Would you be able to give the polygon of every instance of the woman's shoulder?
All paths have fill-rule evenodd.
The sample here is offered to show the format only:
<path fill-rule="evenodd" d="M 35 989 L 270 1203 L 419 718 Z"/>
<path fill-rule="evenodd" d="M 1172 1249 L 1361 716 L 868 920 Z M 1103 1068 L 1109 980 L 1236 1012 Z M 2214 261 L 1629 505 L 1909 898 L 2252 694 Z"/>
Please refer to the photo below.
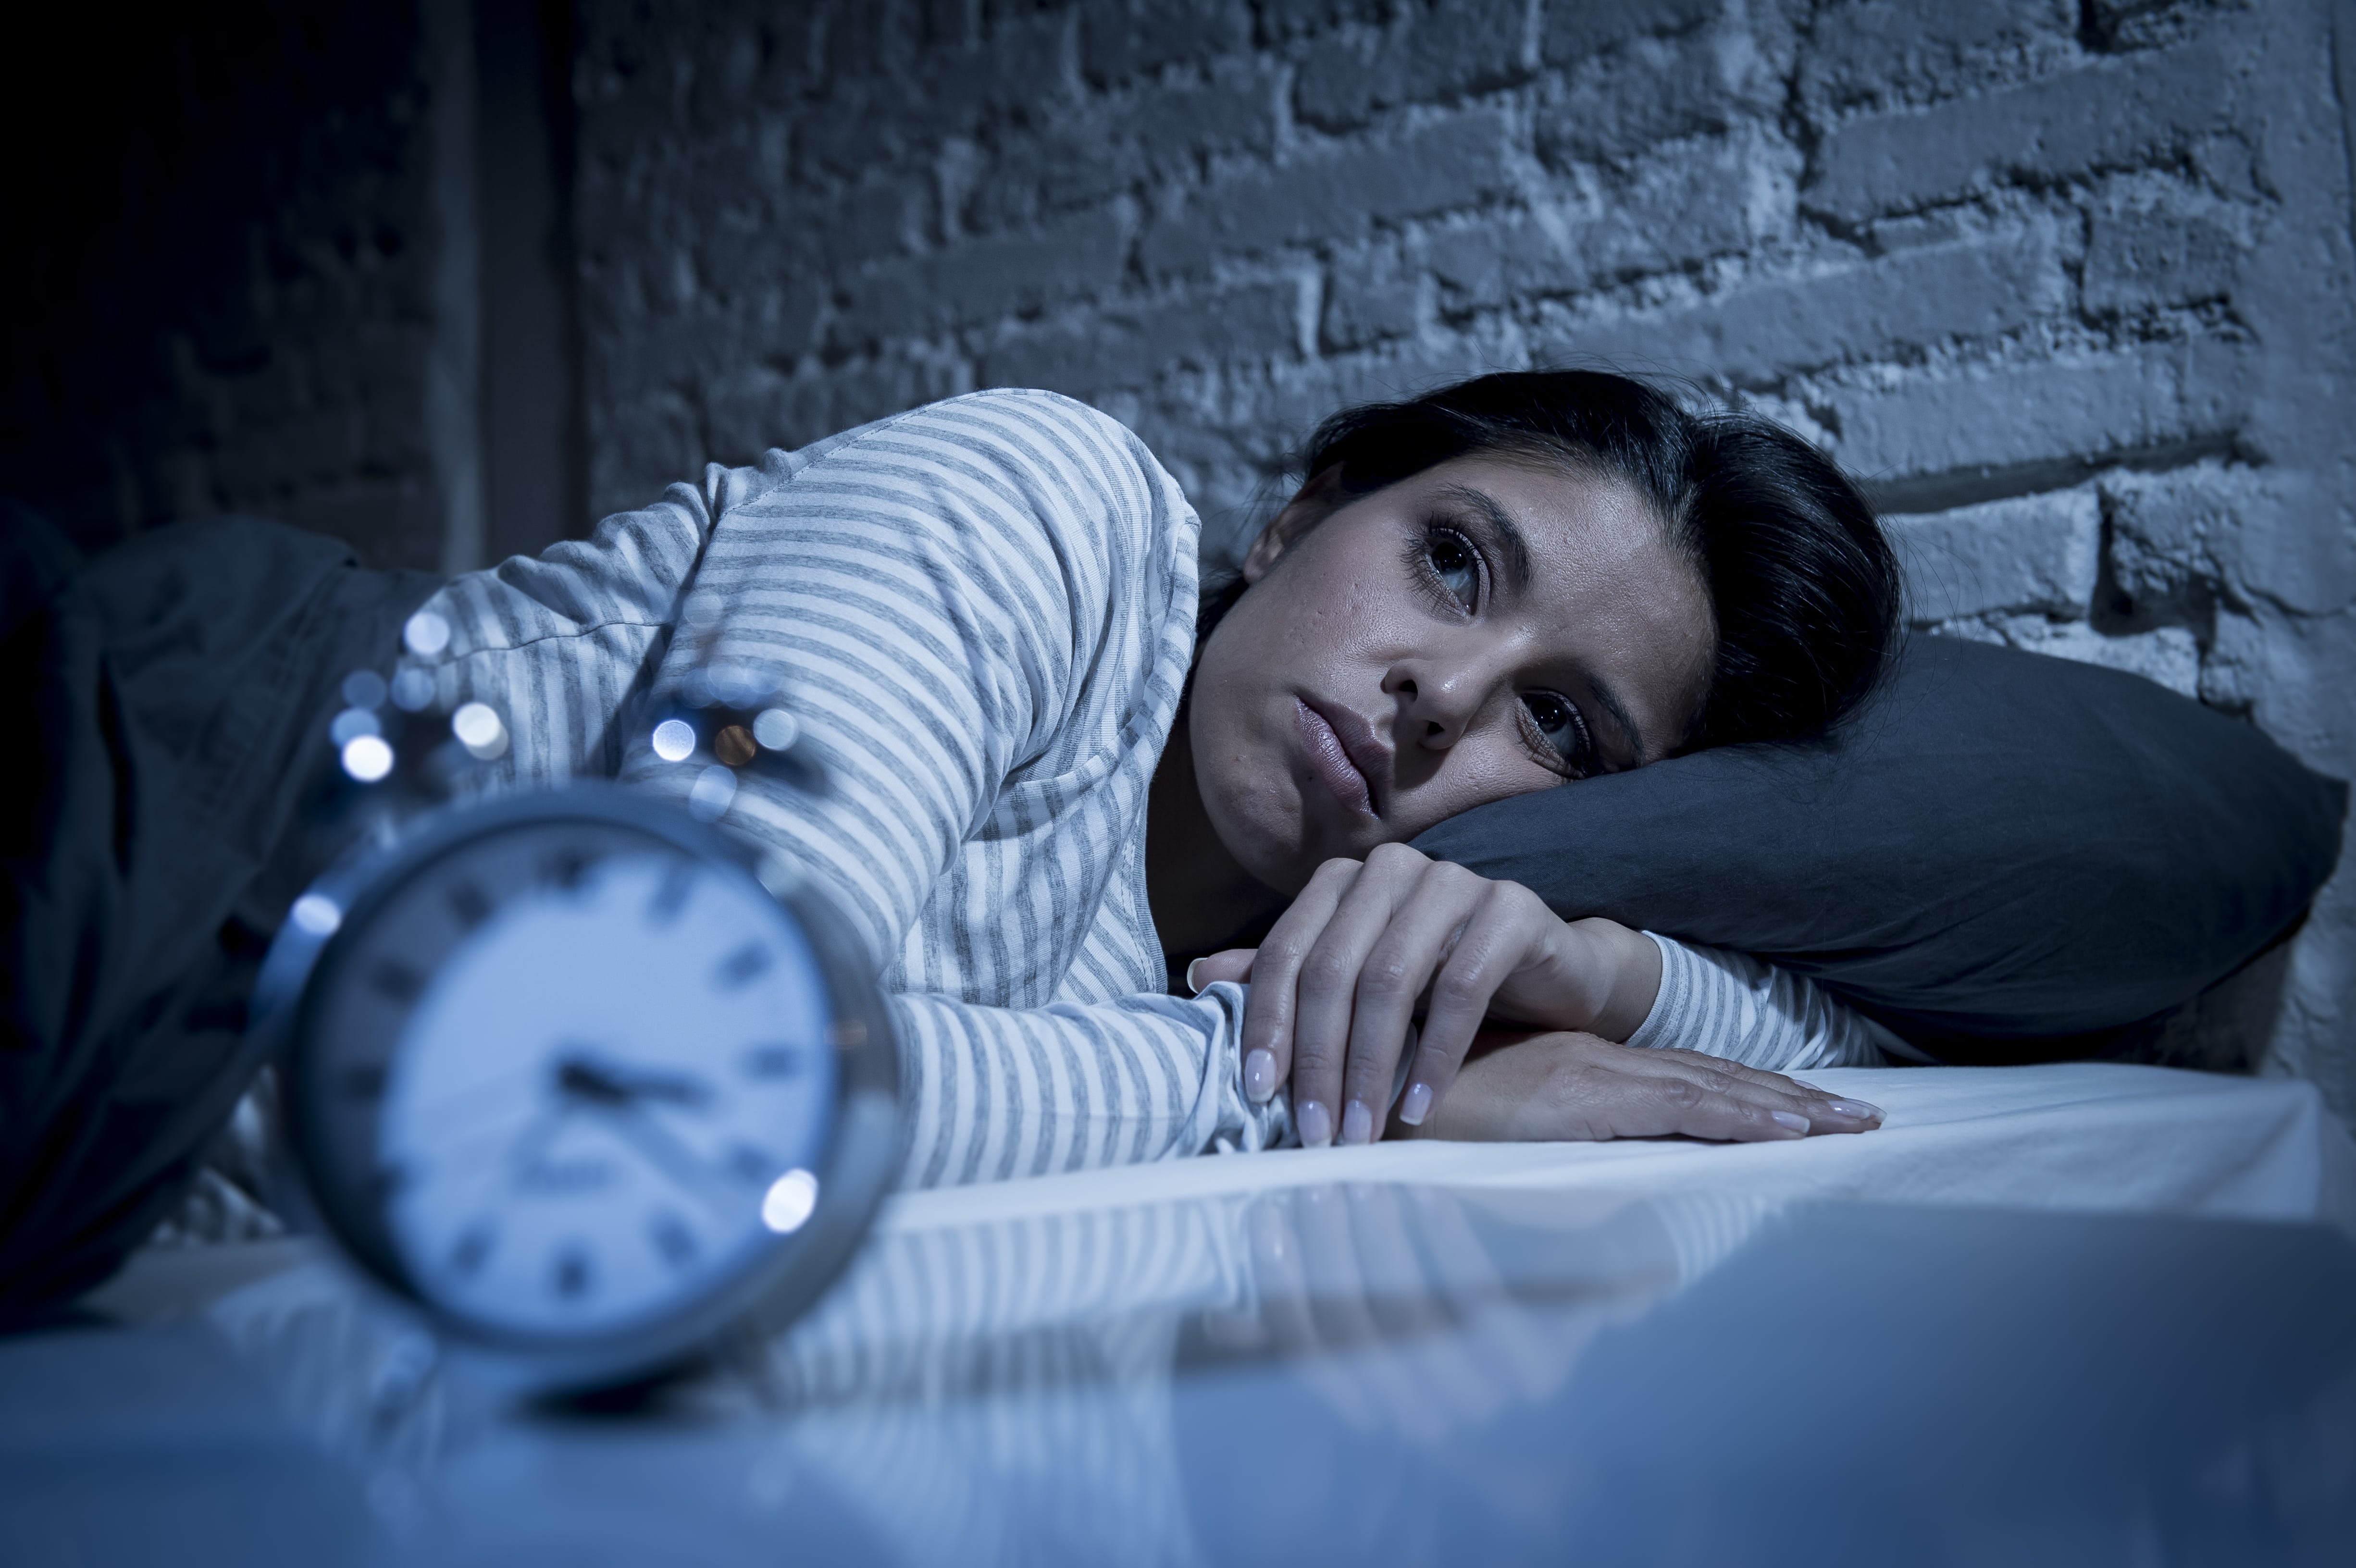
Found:
<path fill-rule="evenodd" d="M 786 482 L 821 465 L 842 463 L 870 450 L 932 446 L 945 458 L 959 453 L 986 470 L 1023 464 L 1095 464 L 1111 475 L 1126 468 L 1175 489 L 1175 484 L 1138 435 L 1107 413 L 1065 394 L 1039 389 L 991 388 L 958 395 L 856 426 L 797 449 L 773 449 L 764 454 L 756 471 L 771 485 Z"/>
<path fill-rule="evenodd" d="M 757 467 L 709 470 L 706 491 L 714 517 L 734 514 L 752 525 L 823 514 L 833 528 L 857 519 L 866 528 L 960 539 L 964 549 L 994 549 L 1037 560 L 1041 571 L 1072 571 L 1131 591 L 1182 566 L 1190 577 L 1200 521 L 1180 485 L 1134 432 L 1107 413 L 1063 394 L 1042 389 L 994 388 L 953 397 L 852 428 L 798 450 L 772 450 Z M 816 512 L 797 498 L 825 496 Z"/>

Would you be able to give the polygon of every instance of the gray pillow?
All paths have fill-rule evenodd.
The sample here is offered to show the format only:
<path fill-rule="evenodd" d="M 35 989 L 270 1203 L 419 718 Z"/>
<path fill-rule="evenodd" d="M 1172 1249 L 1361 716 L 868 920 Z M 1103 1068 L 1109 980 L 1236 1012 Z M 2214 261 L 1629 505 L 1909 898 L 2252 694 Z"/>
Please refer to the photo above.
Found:
<path fill-rule="evenodd" d="M 1426 853 L 1531 887 L 1565 916 L 1601 915 L 1684 939 L 1751 952 L 1807 975 L 1947 1061 L 2015 1060 L 2097 1052 L 2238 968 L 2296 923 L 2338 859 L 2348 786 L 2311 773 L 2252 727 L 2131 675 L 1993 645 L 1916 636 L 1862 710 L 1820 743 L 1724 747 L 1491 805 L 1443 823 L 1416 841 Z"/>

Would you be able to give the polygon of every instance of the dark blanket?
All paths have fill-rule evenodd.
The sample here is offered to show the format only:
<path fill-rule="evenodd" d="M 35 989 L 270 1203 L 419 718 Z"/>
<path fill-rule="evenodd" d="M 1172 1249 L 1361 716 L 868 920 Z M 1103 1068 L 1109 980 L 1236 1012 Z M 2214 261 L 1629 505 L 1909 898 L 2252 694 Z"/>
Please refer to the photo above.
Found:
<path fill-rule="evenodd" d="M 1 731 L 24 746 L 0 820 L 0 1315 L 16 1315 L 77 1293 L 107 1275 L 173 1206 L 256 1069 L 243 1033 L 247 997 L 281 914 L 319 866 L 323 848 L 299 830 L 302 803 L 333 760 L 324 731 L 347 672 L 391 664 L 402 622 L 438 584 L 426 574 L 363 571 L 341 543 L 266 522 L 233 517 L 177 526 L 141 538 L 81 568 L 38 521 L 15 513 L 0 543 Z"/>

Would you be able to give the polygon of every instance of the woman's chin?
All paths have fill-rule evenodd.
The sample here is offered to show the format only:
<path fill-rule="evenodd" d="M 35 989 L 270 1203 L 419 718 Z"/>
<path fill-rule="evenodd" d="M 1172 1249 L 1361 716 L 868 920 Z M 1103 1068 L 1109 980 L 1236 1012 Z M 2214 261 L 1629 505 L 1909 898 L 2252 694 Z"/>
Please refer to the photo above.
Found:
<path fill-rule="evenodd" d="M 1361 859 L 1381 839 L 1379 821 L 1361 816 L 1359 822 L 1347 824 L 1324 818 L 1305 810 L 1291 815 L 1281 830 L 1270 831 L 1265 825 L 1253 838 L 1248 852 L 1235 849 L 1238 861 L 1258 880 L 1290 896 L 1304 888 L 1320 866 L 1336 858 Z M 1339 812 L 1324 814 L 1328 817 L 1339 816 Z M 1364 832 L 1351 831 L 1363 824 Z"/>
<path fill-rule="evenodd" d="M 1241 869 L 1258 882 L 1290 895 L 1298 891 L 1326 857 L 1317 854 L 1310 835 L 1314 831 L 1297 793 L 1282 786 L 1240 791 L 1228 799 L 1206 801 L 1214 828 L 1224 846 Z"/>

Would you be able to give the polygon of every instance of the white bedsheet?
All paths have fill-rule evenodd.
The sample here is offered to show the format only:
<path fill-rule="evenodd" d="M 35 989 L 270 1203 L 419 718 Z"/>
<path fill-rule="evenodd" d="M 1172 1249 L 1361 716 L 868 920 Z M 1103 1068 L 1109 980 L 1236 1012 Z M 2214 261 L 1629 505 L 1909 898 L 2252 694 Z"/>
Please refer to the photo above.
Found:
<path fill-rule="evenodd" d="M 919 1230 L 967 1221 L 1261 1190 L 1326 1181 L 1390 1181 L 1644 1194 L 1734 1190 L 1778 1201 L 1816 1197 L 2094 1211 L 2157 1212 L 2333 1224 L 2356 1234 L 2356 1147 L 2313 1085 L 2296 1080 L 2234 1077 L 2120 1063 L 2079 1062 L 2007 1068 L 1823 1069 L 1804 1075 L 1811 1083 L 1883 1106 L 1888 1119 L 1878 1132 L 1767 1144 L 1721 1145 L 1675 1139 L 1518 1145 L 1407 1143 L 1210 1157 L 899 1195 L 882 1220 L 887 1230 Z"/>
<path fill-rule="evenodd" d="M 888 1200 L 878 1225 L 886 1237 L 980 1221 L 1108 1211 L 1194 1197 L 1233 1197 L 1324 1182 L 1412 1182 L 1460 1188 L 1520 1188 L 1652 1199 L 1687 1194 L 1739 1194 L 1762 1211 L 1793 1200 L 1819 1198 L 2326 1222 L 2356 1236 L 2356 1146 L 2310 1083 L 2110 1063 L 2066 1063 L 2029 1067 L 1842 1069 L 1810 1072 L 1808 1082 L 1882 1105 L 1889 1119 L 1874 1133 L 1747 1146 L 1675 1140 L 1502 1145 L 1408 1143 L 1213 1157 L 903 1194 Z M 318 1255 L 314 1241 L 290 1240 L 214 1247 L 149 1247 L 89 1301 L 97 1311 L 129 1321 L 161 1320 Z"/>

